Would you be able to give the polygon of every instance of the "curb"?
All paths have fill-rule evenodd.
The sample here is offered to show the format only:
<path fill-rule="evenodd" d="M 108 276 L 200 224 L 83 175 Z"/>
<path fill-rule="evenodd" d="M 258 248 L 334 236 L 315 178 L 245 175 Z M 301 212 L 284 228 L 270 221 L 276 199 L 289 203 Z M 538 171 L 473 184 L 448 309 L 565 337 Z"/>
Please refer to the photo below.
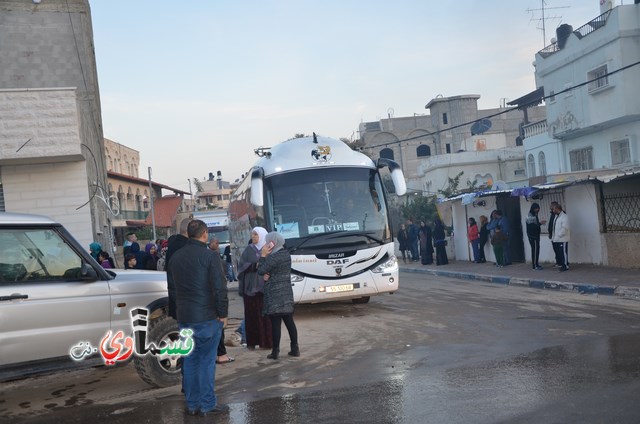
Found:
<path fill-rule="evenodd" d="M 578 294 L 589 294 L 608 295 L 615 296 L 627 299 L 640 300 L 640 288 L 636 287 L 598 285 L 588 284 L 579 284 L 564 282 L 542 280 L 517 277 L 510 277 L 478 274 L 469 272 L 437 270 L 427 268 L 423 269 L 411 268 L 399 269 L 404 272 L 427 274 L 464 280 L 471 280 L 484 281 L 509 286 L 531 288 L 545 290 L 552 290 L 570 292 L 574 292 Z"/>

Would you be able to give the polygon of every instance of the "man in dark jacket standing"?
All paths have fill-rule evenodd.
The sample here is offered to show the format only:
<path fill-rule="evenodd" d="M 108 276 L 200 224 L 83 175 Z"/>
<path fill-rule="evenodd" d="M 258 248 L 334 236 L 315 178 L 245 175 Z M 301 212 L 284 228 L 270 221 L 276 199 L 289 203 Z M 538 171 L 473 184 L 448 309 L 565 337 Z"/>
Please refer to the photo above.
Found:
<path fill-rule="evenodd" d="M 184 247 L 174 253 L 168 265 L 172 273 L 176 292 L 177 321 L 180 329 L 191 329 L 195 348 L 183 359 L 183 388 L 186 400 L 186 414 L 191 415 L 197 414 L 204 416 L 227 409 L 217 404 L 214 386 L 217 348 L 228 313 L 228 302 L 226 281 L 219 254 L 207 248 L 208 235 L 206 224 L 200 220 L 192 220 L 187 227 L 188 240 Z"/>
<path fill-rule="evenodd" d="M 179 234 L 170 236 L 168 240 L 168 245 L 165 262 L 165 268 L 167 275 L 168 299 L 168 315 L 177 320 L 176 310 L 175 285 L 172 273 L 169 264 L 172 257 L 178 250 L 185 246 L 188 240 L 187 233 L 187 226 L 191 220 L 190 218 L 186 218 L 181 221 Z"/>

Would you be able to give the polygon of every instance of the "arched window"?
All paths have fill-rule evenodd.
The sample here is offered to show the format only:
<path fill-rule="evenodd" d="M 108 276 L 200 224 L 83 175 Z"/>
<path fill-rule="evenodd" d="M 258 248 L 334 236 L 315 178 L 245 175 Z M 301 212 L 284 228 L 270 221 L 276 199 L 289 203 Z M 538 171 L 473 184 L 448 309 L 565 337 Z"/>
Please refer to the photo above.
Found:
<path fill-rule="evenodd" d="M 544 152 L 539 152 L 538 157 L 540 175 L 542 176 L 546 176 L 547 175 L 546 164 L 546 160 Z"/>
<path fill-rule="evenodd" d="M 380 151 L 380 158 L 384 158 L 394 160 L 394 154 L 393 150 L 389 148 L 385 148 Z"/>
<path fill-rule="evenodd" d="M 536 176 L 535 162 L 533 154 L 529 154 L 527 159 L 528 167 L 528 177 L 531 178 Z"/>
<path fill-rule="evenodd" d="M 431 150 L 429 146 L 425 145 L 419 145 L 416 150 L 418 158 L 419 157 L 427 157 L 431 156 Z"/>

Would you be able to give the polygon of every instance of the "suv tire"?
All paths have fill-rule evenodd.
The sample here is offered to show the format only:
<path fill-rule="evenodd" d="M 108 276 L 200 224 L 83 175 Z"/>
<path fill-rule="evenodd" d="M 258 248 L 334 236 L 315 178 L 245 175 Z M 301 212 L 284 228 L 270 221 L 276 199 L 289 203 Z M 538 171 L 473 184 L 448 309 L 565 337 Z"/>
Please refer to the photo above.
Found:
<path fill-rule="evenodd" d="M 178 355 L 156 355 L 148 354 L 143 356 L 135 356 L 134 361 L 135 367 L 142 380 L 151 385 L 157 387 L 169 387 L 180 383 L 182 378 L 182 357 Z M 152 341 L 160 348 L 165 347 L 168 343 L 172 343 L 180 339 L 178 322 L 164 313 L 157 318 L 150 321 L 148 336 L 148 340 Z"/>

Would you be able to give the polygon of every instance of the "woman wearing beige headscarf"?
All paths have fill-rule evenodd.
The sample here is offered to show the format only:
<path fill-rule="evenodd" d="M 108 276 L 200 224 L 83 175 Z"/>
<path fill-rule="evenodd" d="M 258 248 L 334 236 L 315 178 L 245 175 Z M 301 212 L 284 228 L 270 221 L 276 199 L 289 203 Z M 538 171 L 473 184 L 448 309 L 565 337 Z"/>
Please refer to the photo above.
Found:
<path fill-rule="evenodd" d="M 284 247 L 284 239 L 282 235 L 276 232 L 271 232 L 266 237 L 266 244 L 262 247 L 257 271 L 259 275 L 264 276 L 265 283 L 264 290 L 264 313 L 271 321 L 272 326 L 273 344 L 272 353 L 266 357 L 273 360 L 278 359 L 281 334 L 281 323 L 284 322 L 289 334 L 292 349 L 287 353 L 291 356 L 300 356 L 298 344 L 297 328 L 293 319 L 294 305 L 294 300 L 291 282 L 291 257 L 289 253 Z"/>
<path fill-rule="evenodd" d="M 251 237 L 251 242 L 245 249 L 239 261 L 238 269 L 239 293 L 243 298 L 245 323 L 245 336 L 248 349 L 254 349 L 256 345 L 261 348 L 268 349 L 272 347 L 271 321 L 267 317 L 263 316 L 263 296 L 264 281 L 262 276 L 257 274 L 257 266 L 260 256 L 260 252 L 265 243 L 265 239 L 267 232 L 263 227 L 256 227 L 252 230 Z"/>

